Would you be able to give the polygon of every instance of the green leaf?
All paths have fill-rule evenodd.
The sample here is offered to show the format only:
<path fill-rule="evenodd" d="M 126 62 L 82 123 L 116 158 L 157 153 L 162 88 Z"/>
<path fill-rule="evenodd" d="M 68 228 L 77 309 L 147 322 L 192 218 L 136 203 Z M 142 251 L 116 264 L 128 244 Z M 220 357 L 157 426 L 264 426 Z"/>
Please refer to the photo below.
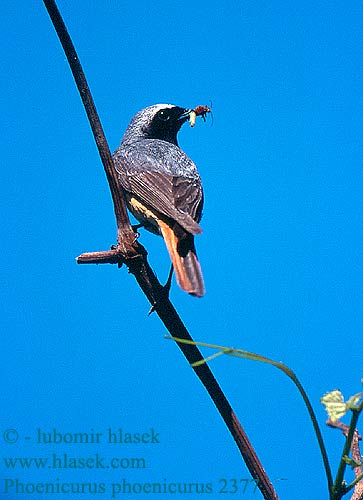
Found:
<path fill-rule="evenodd" d="M 356 394 L 352 396 L 345 402 L 344 401 L 343 395 L 340 390 L 335 390 L 325 394 L 321 399 L 321 403 L 325 406 L 329 418 L 332 422 L 336 422 L 338 420 L 347 413 L 348 410 L 359 410 L 358 404 L 363 394 L 362 392 Z"/>
<path fill-rule="evenodd" d="M 335 422 L 345 415 L 348 410 L 347 404 L 344 401 L 343 394 L 338 390 L 334 390 L 325 394 L 320 400 L 323 405 L 324 405 L 326 410 L 328 414 L 329 419 L 333 422 Z"/>
<path fill-rule="evenodd" d="M 352 410 L 357 410 L 358 408 L 358 403 L 359 403 L 361 398 L 362 398 L 363 393 L 361 392 L 350 397 L 347 402 L 347 407 Z"/>

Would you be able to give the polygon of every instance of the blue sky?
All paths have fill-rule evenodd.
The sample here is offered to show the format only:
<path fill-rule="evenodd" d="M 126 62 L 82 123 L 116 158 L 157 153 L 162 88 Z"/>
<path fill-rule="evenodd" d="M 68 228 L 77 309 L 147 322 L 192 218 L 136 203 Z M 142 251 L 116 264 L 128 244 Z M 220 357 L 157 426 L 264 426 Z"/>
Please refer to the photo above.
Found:
<path fill-rule="evenodd" d="M 318 400 L 327 390 L 339 388 L 348 396 L 359 391 L 362 374 L 362 115 L 362 6 L 360 2 L 242 2 L 77 2 L 59 0 L 59 5 L 83 65 L 112 151 L 116 148 L 133 113 L 150 104 L 165 102 L 189 107 L 212 102 L 214 118 L 191 129 L 185 124 L 178 142 L 199 167 L 205 191 L 203 230 L 196 243 L 206 283 L 207 295 L 200 301 L 186 295 L 174 284 L 170 297 L 195 340 L 243 348 L 284 362 L 297 373 L 311 399 L 321 425 L 334 472 L 344 440 L 338 432 L 325 428 L 326 415 Z M 115 242 L 116 232 L 109 190 L 88 124 L 64 56 L 41 0 L 16 7 L 15 2 L 3 2 L 1 24 L 3 47 L 1 59 L 2 167 L 0 171 L 2 252 L 0 365 L 3 403 L 0 410 L 1 450 L 2 457 L 47 457 L 53 455 L 123 457 L 144 457 L 146 469 L 88 470 L 9 470 L 2 460 L 0 492 L 8 499 L 23 498 L 10 483 L 6 494 L 4 478 L 30 483 L 94 481 L 107 484 L 106 498 L 111 498 L 111 483 L 181 482 L 213 483 L 213 492 L 206 497 L 220 499 L 221 480 L 250 478 L 235 445 L 207 395 L 174 344 L 164 338 L 165 330 L 156 315 L 147 318 L 148 304 L 127 270 L 109 266 L 76 266 L 75 257 L 84 251 L 106 249 Z M 210 365 L 255 447 L 281 498 L 327 498 L 324 470 L 307 412 L 291 382 L 272 367 L 225 357 L 213 361 Z M 160 444 L 140 445 L 48 445 L 35 442 L 37 429 L 65 433 L 88 432 L 122 428 L 126 432 L 159 432 Z M 169 263 L 162 239 L 142 232 L 141 241 L 149 250 L 149 261 L 162 281 L 166 279 Z M 3 443 L 6 429 L 17 429 L 17 443 Z M 260 498 L 251 488 L 242 494 L 244 498 Z"/>

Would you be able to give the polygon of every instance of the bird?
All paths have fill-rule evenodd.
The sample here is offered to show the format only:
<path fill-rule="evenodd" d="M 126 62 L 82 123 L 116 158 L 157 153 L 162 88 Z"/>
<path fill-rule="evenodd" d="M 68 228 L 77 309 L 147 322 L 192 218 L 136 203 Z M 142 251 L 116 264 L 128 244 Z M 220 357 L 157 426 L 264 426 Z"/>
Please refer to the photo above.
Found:
<path fill-rule="evenodd" d="M 112 156 L 117 175 L 125 196 L 127 206 L 129 210 L 146 230 L 163 237 L 169 254 L 178 284 L 182 290 L 195 297 L 201 297 L 206 293 L 200 264 L 195 249 L 194 237 L 202 232 L 200 222 L 202 215 L 204 196 L 200 175 L 195 164 L 178 145 L 177 134 L 183 124 L 189 120 L 191 125 L 194 126 L 196 116 L 200 115 L 205 118 L 206 113 L 210 111 L 207 106 L 199 106 L 193 109 L 185 108 L 171 104 L 155 104 L 138 111 L 131 120 L 122 138 L 121 143 Z"/>

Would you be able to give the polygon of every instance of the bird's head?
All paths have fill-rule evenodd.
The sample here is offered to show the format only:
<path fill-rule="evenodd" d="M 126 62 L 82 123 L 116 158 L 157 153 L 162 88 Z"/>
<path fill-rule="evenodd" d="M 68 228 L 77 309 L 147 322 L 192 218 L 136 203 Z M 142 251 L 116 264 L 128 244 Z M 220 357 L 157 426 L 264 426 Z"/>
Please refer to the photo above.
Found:
<path fill-rule="evenodd" d="M 170 142 L 177 145 L 177 134 L 183 123 L 189 120 L 192 110 L 169 104 L 157 104 L 144 108 L 135 114 L 125 132 L 122 142 L 123 144 L 137 141 L 143 139 L 158 139 Z"/>

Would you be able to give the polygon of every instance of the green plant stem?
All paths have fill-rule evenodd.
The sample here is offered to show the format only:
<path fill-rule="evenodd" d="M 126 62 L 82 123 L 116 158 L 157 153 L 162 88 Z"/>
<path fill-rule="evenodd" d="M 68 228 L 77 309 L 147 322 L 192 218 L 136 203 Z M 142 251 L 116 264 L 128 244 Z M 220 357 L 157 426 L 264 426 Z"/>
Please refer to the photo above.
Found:
<path fill-rule="evenodd" d="M 362 480 L 363 480 L 363 473 L 362 473 L 354 479 L 345 489 L 344 492 L 346 493 L 350 491 L 352 489 Z"/>
<path fill-rule="evenodd" d="M 340 500 L 344 494 L 352 488 L 350 484 L 348 488 L 343 485 L 343 481 L 346 468 L 347 464 L 344 459 L 344 457 L 349 455 L 350 450 L 353 437 L 356 427 L 360 412 L 360 409 L 352 409 L 352 415 L 348 433 L 343 450 L 335 481 L 332 488 L 332 500 Z"/>
<path fill-rule="evenodd" d="M 275 361 L 263 356 L 243 350 L 217 345 L 200 342 L 195 342 L 195 345 L 202 347 L 206 347 L 220 350 L 224 354 L 246 359 L 249 359 L 267 363 L 283 371 L 293 382 L 299 391 L 302 397 L 312 422 L 319 446 L 322 457 L 327 479 L 329 493 L 331 494 L 333 486 L 333 479 L 327 453 L 318 422 L 311 404 L 307 395 L 302 385 L 293 371 L 282 363 Z M 183 339 L 168 337 L 171 338 L 177 342 L 186 343 L 190 342 Z"/>

